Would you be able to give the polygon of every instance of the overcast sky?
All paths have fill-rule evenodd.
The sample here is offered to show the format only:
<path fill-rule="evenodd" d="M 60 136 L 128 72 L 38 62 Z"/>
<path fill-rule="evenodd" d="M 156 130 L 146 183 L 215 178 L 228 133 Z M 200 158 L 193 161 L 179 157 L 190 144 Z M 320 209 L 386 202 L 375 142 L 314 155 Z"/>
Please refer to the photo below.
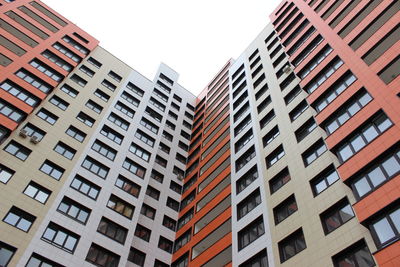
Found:
<path fill-rule="evenodd" d="M 42 0 L 48 5 L 100 41 L 100 45 L 130 66 L 148 78 L 152 80 L 161 61 L 168 65 L 180 74 L 179 83 L 193 93 L 198 94 L 229 59 L 238 57 L 250 43 L 269 22 L 269 14 L 277 7 L 281 0 L 204 0 L 200 1 L 182 0 L 117 0 L 111 1 L 107 0 Z"/>

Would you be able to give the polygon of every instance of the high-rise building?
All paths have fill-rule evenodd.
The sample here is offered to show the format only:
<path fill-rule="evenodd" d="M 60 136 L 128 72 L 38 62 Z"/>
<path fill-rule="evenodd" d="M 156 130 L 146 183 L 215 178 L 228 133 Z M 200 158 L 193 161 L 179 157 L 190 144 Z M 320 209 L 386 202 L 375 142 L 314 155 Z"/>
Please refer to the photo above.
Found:
<path fill-rule="evenodd" d="M 400 60 L 400 2 L 395 0 L 353 1 L 315 0 L 288 0 L 281 3 L 270 17 L 271 21 L 237 59 L 228 61 L 199 95 L 195 96 L 178 83 L 178 73 L 162 63 L 154 79 L 149 80 L 98 45 L 98 41 L 39 0 L 0 1 L 0 190 L 2 198 L 0 206 L 0 266 L 171 266 L 175 267 L 256 266 L 330 266 L 343 267 L 400 266 Z"/>

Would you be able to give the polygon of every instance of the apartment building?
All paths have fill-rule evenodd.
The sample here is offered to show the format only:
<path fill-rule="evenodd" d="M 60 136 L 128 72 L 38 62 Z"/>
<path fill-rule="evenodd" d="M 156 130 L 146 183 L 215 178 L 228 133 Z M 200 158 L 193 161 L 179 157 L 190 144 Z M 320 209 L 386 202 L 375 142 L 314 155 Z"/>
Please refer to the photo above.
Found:
<path fill-rule="evenodd" d="M 393 0 L 366 1 L 300 0 L 283 1 L 270 16 L 270 22 L 240 56 L 227 62 L 197 97 L 178 84 L 178 73 L 163 63 L 151 81 L 98 45 L 98 41 L 42 2 L 21 0 L 0 1 L 0 183 L 3 199 L 0 210 L 0 266 L 208 266 L 400 266 L 400 179 L 399 40 L 400 2 Z"/>

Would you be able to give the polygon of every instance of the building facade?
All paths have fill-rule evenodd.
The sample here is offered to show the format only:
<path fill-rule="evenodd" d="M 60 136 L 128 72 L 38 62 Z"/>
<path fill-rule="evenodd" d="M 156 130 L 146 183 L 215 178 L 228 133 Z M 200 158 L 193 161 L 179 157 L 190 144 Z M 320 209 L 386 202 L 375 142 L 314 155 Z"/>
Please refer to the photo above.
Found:
<path fill-rule="evenodd" d="M 400 2 L 393 0 L 366 1 L 298 0 L 283 1 L 270 16 L 271 21 L 237 59 L 228 61 L 199 95 L 195 96 L 178 83 L 179 73 L 162 63 L 153 80 L 149 80 L 98 45 L 98 41 L 40 1 L 0 1 L 0 191 L 3 198 L 0 209 L 0 266 L 208 266 L 400 266 L 400 115 L 399 40 Z"/>

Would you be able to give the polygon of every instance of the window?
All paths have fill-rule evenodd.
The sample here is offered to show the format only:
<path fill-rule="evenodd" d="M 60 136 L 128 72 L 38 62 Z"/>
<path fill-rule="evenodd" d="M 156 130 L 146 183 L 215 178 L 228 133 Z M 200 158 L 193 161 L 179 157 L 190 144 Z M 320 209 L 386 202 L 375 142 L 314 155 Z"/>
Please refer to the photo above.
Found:
<path fill-rule="evenodd" d="M 279 190 L 282 187 L 291 180 L 291 177 L 288 168 L 286 167 L 276 175 L 269 181 L 269 185 L 271 193 L 272 194 Z"/>
<path fill-rule="evenodd" d="M 283 221 L 285 219 L 298 210 L 297 204 L 294 195 L 292 195 L 286 199 L 281 203 L 273 209 L 274 216 L 275 222 L 276 225 Z"/>
<path fill-rule="evenodd" d="M 170 85 L 172 86 L 173 85 L 173 81 L 168 77 L 162 73 L 160 73 L 160 78 L 166 82 Z M 175 95 L 174 96 L 175 99 L 175 96 L 178 98 L 178 96 Z"/>
<path fill-rule="evenodd" d="M 242 117 L 246 114 L 249 109 L 249 104 L 248 102 L 242 106 L 234 115 L 234 122 L 236 122 Z"/>
<path fill-rule="evenodd" d="M 119 101 L 115 104 L 114 108 L 120 111 L 126 115 L 131 118 L 133 118 L 134 114 L 135 114 L 134 110 L 133 110 L 126 105 Z"/>
<path fill-rule="evenodd" d="M 143 204 L 141 210 L 141 212 L 140 213 L 145 216 L 153 220 L 154 220 L 156 212 L 157 211 L 153 208 L 145 204 Z"/>
<path fill-rule="evenodd" d="M 146 254 L 141 251 L 136 249 L 132 247 L 131 246 L 130 251 L 128 257 L 128 261 L 130 261 L 134 263 L 139 266 L 143 267 L 145 262 Z"/>
<path fill-rule="evenodd" d="M 140 122 L 140 124 L 152 132 L 156 134 L 158 133 L 159 127 L 158 127 L 147 119 L 143 117 L 142 118 Z"/>
<path fill-rule="evenodd" d="M 9 80 L 4 81 L 6 82 L 1 83 L 0 88 L 5 91 L 32 107 L 36 107 L 40 102 L 41 100 L 37 97 L 21 87 L 14 83 Z"/>
<path fill-rule="evenodd" d="M 170 153 L 170 147 L 168 147 L 168 146 L 161 142 L 160 141 L 159 148 L 160 150 L 168 154 Z"/>
<path fill-rule="evenodd" d="M 167 264 L 160 261 L 156 259 L 155 258 L 154 267 L 169 267 L 171 266 Z"/>
<path fill-rule="evenodd" d="M 102 64 L 103 63 L 101 63 L 92 57 L 89 57 L 87 61 L 94 66 L 99 69 L 101 68 Z"/>
<path fill-rule="evenodd" d="M 26 160 L 32 151 L 26 147 L 20 144 L 13 140 L 9 142 L 9 144 L 3 149 L 7 152 L 21 160 L 24 161 Z"/>
<path fill-rule="evenodd" d="M 330 165 L 329 167 L 324 170 L 314 178 L 310 181 L 310 183 L 315 197 L 339 179 L 339 176 L 335 169 L 334 165 Z"/>
<path fill-rule="evenodd" d="M 11 178 L 14 175 L 15 171 L 1 164 L 0 165 L 0 182 L 5 183 L 7 183 Z"/>
<path fill-rule="evenodd" d="M 0 241 L 0 266 L 2 266 L 6 267 L 15 253 L 17 249 L 5 243 Z"/>
<path fill-rule="evenodd" d="M 121 98 L 125 99 L 128 102 L 137 107 L 139 106 L 140 102 L 139 100 L 129 94 L 124 91 L 121 95 Z"/>
<path fill-rule="evenodd" d="M 96 200 L 101 188 L 93 183 L 78 175 L 77 174 L 71 183 L 70 187 L 85 195 L 94 200 Z"/>
<path fill-rule="evenodd" d="M 160 124 L 162 120 L 162 116 L 158 113 L 156 112 L 152 109 L 148 107 L 146 107 L 145 112 L 147 114 L 152 118 L 158 122 L 160 122 Z"/>
<path fill-rule="evenodd" d="M 234 133 L 235 137 L 246 128 L 246 126 L 250 124 L 251 122 L 250 115 L 246 116 L 234 129 Z"/>
<path fill-rule="evenodd" d="M 167 160 L 166 160 L 163 158 L 157 155 L 156 154 L 155 162 L 159 164 L 161 166 L 165 168 L 166 168 L 167 164 Z"/>
<path fill-rule="evenodd" d="M 150 177 L 156 181 L 160 183 L 163 183 L 164 175 L 160 173 L 155 170 L 152 170 L 151 173 Z"/>
<path fill-rule="evenodd" d="M 242 218 L 256 207 L 261 203 L 261 198 L 259 189 L 257 189 L 247 197 L 238 204 L 237 209 L 237 215 L 239 221 Z"/>
<path fill-rule="evenodd" d="M 0 101 L 0 113 L 11 120 L 12 120 L 18 123 L 24 119 L 26 115 L 21 111 L 15 107 L 10 104 L 6 102 Z"/>
<path fill-rule="evenodd" d="M 58 118 L 57 116 L 47 110 L 43 108 L 42 107 L 36 115 L 45 121 L 52 125 L 54 125 L 56 122 Z"/>
<path fill-rule="evenodd" d="M 309 148 L 302 154 L 303 161 L 305 166 L 307 167 L 308 166 L 325 152 L 327 149 L 322 139 L 320 139 Z"/>
<path fill-rule="evenodd" d="M 321 214 L 320 215 L 321 220 L 325 234 L 326 235 L 338 228 L 345 223 L 354 217 L 354 213 L 347 199 L 343 199 L 329 208 Z"/>
<path fill-rule="evenodd" d="M 40 185 L 32 181 L 31 181 L 25 189 L 23 193 L 28 196 L 38 201 L 43 204 L 46 203 L 47 200 L 51 193 L 51 191 Z"/>
<path fill-rule="evenodd" d="M 297 67 L 312 51 L 314 51 L 317 46 L 324 40 L 321 36 L 322 35 L 318 35 L 315 39 L 310 42 L 309 45 L 306 46 L 293 61 L 293 65 Z"/>
<path fill-rule="evenodd" d="M 332 134 L 335 131 L 352 117 L 372 100 L 372 97 L 363 89 L 358 93 L 344 104 L 342 106 L 339 110 L 334 113 L 334 116 L 330 117 L 325 123 L 323 123 L 326 130 L 328 134 Z"/>
<path fill-rule="evenodd" d="M 117 87 L 113 84 L 107 80 L 104 79 L 101 83 L 102 85 L 112 91 L 116 91 L 115 90 Z"/>
<path fill-rule="evenodd" d="M 280 134 L 278 126 L 276 126 L 268 132 L 263 138 L 263 144 L 265 148 L 268 144 L 269 144 Z"/>
<path fill-rule="evenodd" d="M 318 54 L 313 57 L 309 63 L 308 63 L 299 71 L 298 76 L 302 79 L 303 79 L 313 70 L 332 52 L 332 48 L 328 45 L 322 49 Z"/>
<path fill-rule="evenodd" d="M 237 194 L 238 194 L 246 188 L 254 181 L 258 178 L 258 173 L 257 168 L 258 167 L 254 166 L 239 179 L 236 183 L 236 188 Z"/>
<path fill-rule="evenodd" d="M 115 157 L 116 157 L 117 151 L 104 143 L 96 139 L 91 148 L 95 151 L 112 161 L 114 161 Z"/>
<path fill-rule="evenodd" d="M 169 253 L 172 253 L 173 246 L 173 242 L 161 236 L 160 237 L 158 245 L 158 249 L 159 248 Z"/>
<path fill-rule="evenodd" d="M 172 142 L 173 138 L 173 136 L 167 132 L 165 131 L 163 131 L 162 134 L 163 137 L 167 140 Z"/>
<path fill-rule="evenodd" d="M 147 195 L 157 200 L 159 200 L 160 195 L 160 191 L 149 185 L 148 184 L 146 191 L 146 195 Z"/>
<path fill-rule="evenodd" d="M 120 225 L 104 217 L 102 217 L 97 229 L 98 232 L 103 234 L 108 237 L 124 245 L 128 231 L 128 230 Z"/>
<path fill-rule="evenodd" d="M 282 263 L 294 256 L 306 248 L 306 243 L 304 238 L 304 234 L 301 228 L 296 231 L 288 236 L 278 243 L 279 250 L 281 263 Z"/>
<path fill-rule="evenodd" d="M 48 160 L 45 160 L 45 161 L 40 168 L 40 170 L 53 178 L 57 180 L 59 180 L 63 174 L 65 170 L 54 163 Z"/>
<path fill-rule="evenodd" d="M 77 119 L 85 124 L 90 127 L 94 126 L 95 120 L 88 115 L 82 112 L 78 112 L 80 113 L 76 116 Z"/>
<path fill-rule="evenodd" d="M 112 112 L 108 117 L 107 119 L 124 130 L 127 130 L 129 127 L 130 123 L 127 121 L 123 119 L 114 113 Z"/>
<path fill-rule="evenodd" d="M 264 234 L 265 230 L 264 227 L 264 223 L 261 215 L 259 218 L 252 222 L 244 228 L 238 232 L 238 243 L 239 251 L 241 250 L 257 239 Z"/>
<path fill-rule="evenodd" d="M 68 108 L 69 104 L 69 103 L 59 97 L 55 95 L 54 95 L 50 98 L 49 102 L 56 106 L 62 110 L 64 110 L 64 111 Z"/>
<path fill-rule="evenodd" d="M 262 129 L 266 126 L 267 126 L 268 123 L 272 121 L 275 117 L 276 116 L 274 110 L 272 110 L 269 112 L 259 121 L 261 129 Z"/>
<path fill-rule="evenodd" d="M 235 144 L 235 153 L 239 152 L 253 137 L 253 132 L 251 128 L 250 130 L 243 135 Z"/>
<path fill-rule="evenodd" d="M 237 172 L 242 168 L 256 156 L 256 154 L 254 146 L 253 146 L 247 150 L 244 154 L 237 159 L 235 163 L 236 167 L 236 172 Z"/>
<path fill-rule="evenodd" d="M 85 225 L 88 219 L 91 212 L 91 210 L 71 199 L 67 197 L 64 197 L 56 210 L 71 218 Z"/>
<path fill-rule="evenodd" d="M 176 262 L 173 262 L 171 266 L 174 267 L 187 267 L 189 262 L 189 252 L 186 253 L 175 261 Z"/>
<path fill-rule="evenodd" d="M 369 223 L 369 227 L 371 231 L 373 238 L 378 248 L 382 248 L 394 242 L 400 238 L 400 209 L 397 203 L 397 206 L 388 211 L 378 217 Z"/>
<path fill-rule="evenodd" d="M 131 219 L 133 215 L 134 209 L 135 209 L 134 206 L 123 200 L 114 195 L 111 195 L 109 201 L 108 199 L 107 207 L 128 218 Z"/>
<path fill-rule="evenodd" d="M 37 69 L 41 72 L 55 81 L 60 82 L 64 77 L 59 73 L 50 67 L 39 60 L 38 59 L 34 59 L 29 63 L 32 67 Z"/>
<path fill-rule="evenodd" d="M 163 223 L 162 221 L 163 226 L 164 226 L 173 231 L 175 231 L 176 227 L 176 221 L 169 217 L 165 215 L 164 214 Z"/>
<path fill-rule="evenodd" d="M 119 175 L 116 181 L 115 185 L 119 188 L 133 196 L 137 198 L 139 195 L 141 188 L 140 186 L 133 182 L 121 175 Z"/>
<path fill-rule="evenodd" d="M 335 267 L 349 266 L 362 267 L 371 267 L 376 266 L 369 250 L 366 245 L 364 240 L 360 240 L 354 244 L 332 257 L 333 262 Z"/>
<path fill-rule="evenodd" d="M 182 216 L 179 219 L 177 225 L 177 230 L 181 229 L 184 225 L 185 225 L 193 218 L 194 210 L 192 207 L 191 209 Z"/>
<path fill-rule="evenodd" d="M 109 168 L 96 160 L 88 156 L 87 156 L 83 162 L 82 162 L 81 166 L 89 171 L 102 178 L 105 179 L 108 174 L 109 170 Z"/>
<path fill-rule="evenodd" d="M 378 158 L 374 161 L 372 166 L 368 166 L 368 168 L 353 179 L 352 180 L 351 184 L 354 194 L 358 199 L 363 197 L 370 193 L 383 184 L 392 178 L 397 176 L 400 171 L 400 151 L 394 152 L 390 150 L 390 153 Z"/>
<path fill-rule="evenodd" d="M 179 211 L 179 202 L 169 197 L 167 199 L 166 206 L 176 211 Z M 190 199 L 190 201 L 186 198 L 182 200 L 182 205 L 181 210 L 188 205 L 191 201 Z M 191 198 L 189 195 L 189 199 Z M 187 204 L 184 203 L 186 202 Z"/>
<path fill-rule="evenodd" d="M 140 96 L 143 96 L 144 95 L 144 91 L 132 83 L 131 82 L 127 82 L 129 83 L 125 86 L 129 89 L 136 94 Z"/>
<path fill-rule="evenodd" d="M 87 81 L 79 76 L 75 74 L 74 74 L 69 78 L 73 81 L 79 85 L 79 86 L 84 87 L 87 83 Z"/>
<path fill-rule="evenodd" d="M 163 112 L 164 112 L 166 107 L 158 101 L 152 97 L 150 97 L 149 103 L 150 103 L 158 109 Z"/>
<path fill-rule="evenodd" d="M 108 74 L 108 76 L 117 81 L 117 82 L 121 82 L 122 78 L 122 77 L 113 71 L 110 71 Z"/>
<path fill-rule="evenodd" d="M 111 97 L 99 89 L 96 89 L 94 93 L 94 95 L 98 97 L 102 100 L 106 102 L 108 102 L 108 101 L 110 98 Z"/>
<path fill-rule="evenodd" d="M 105 136 L 112 141 L 120 145 L 121 144 L 123 139 L 123 135 L 120 134 L 112 129 L 106 125 L 104 125 L 100 133 Z"/>
<path fill-rule="evenodd" d="M 118 267 L 120 258 L 120 256 L 94 243 L 93 242 L 90 248 L 86 257 L 86 261 L 90 262 L 97 266 L 108 267 Z"/>
<path fill-rule="evenodd" d="M 297 142 L 299 142 L 301 141 L 317 127 L 317 125 L 314 119 L 315 118 L 311 118 L 308 120 L 301 126 L 295 131 L 295 134 Z"/>
<path fill-rule="evenodd" d="M 23 129 L 26 133 L 26 135 L 31 137 L 35 136 L 38 141 L 42 140 L 46 133 L 46 132 L 37 127 L 30 123 L 28 123 L 23 127 L 22 131 Z"/>
<path fill-rule="evenodd" d="M 282 145 L 281 145 L 266 157 L 266 162 L 267 168 L 269 168 L 275 164 L 278 161 L 285 155 L 285 152 Z"/>
<path fill-rule="evenodd" d="M 32 255 L 28 261 L 26 265 L 26 267 L 64 267 L 66 266 L 61 265 L 50 260 L 38 254 L 34 253 L 32 253 Z"/>
<path fill-rule="evenodd" d="M 90 99 L 86 102 L 85 106 L 97 113 L 100 114 L 102 112 L 103 108 L 102 106 L 101 106 L 92 100 Z"/>
<path fill-rule="evenodd" d="M 297 86 L 291 90 L 284 98 L 285 104 L 287 105 L 293 101 L 302 91 L 302 90 L 300 86 Z"/>
<path fill-rule="evenodd" d="M 358 129 L 345 139 L 345 141 L 336 149 L 336 153 L 338 156 L 341 162 L 345 162 L 351 157 L 359 151 L 365 146 L 370 143 L 376 138 L 380 135 L 386 130 L 393 125 L 392 123 L 383 112 L 377 112 L 367 123 L 367 124 Z"/>
<path fill-rule="evenodd" d="M 131 173 L 143 179 L 145 175 L 146 169 L 142 167 L 130 159 L 128 158 L 126 158 L 122 165 L 122 167 L 129 171 Z"/>
<path fill-rule="evenodd" d="M 80 70 L 84 73 L 88 75 L 89 77 L 93 77 L 95 73 L 95 72 L 86 66 L 84 65 L 83 65 L 78 69 Z"/>
<path fill-rule="evenodd" d="M 31 226 L 34 222 L 36 218 L 35 216 L 14 206 L 13 206 L 4 218 L 3 221 L 23 231 L 28 232 Z"/>
<path fill-rule="evenodd" d="M 79 94 L 79 92 L 70 86 L 66 84 L 65 84 L 59 89 L 68 95 L 74 98 Z"/>
<path fill-rule="evenodd" d="M 239 265 L 239 267 L 268 267 L 267 251 L 264 249 L 263 250 L 255 255 L 245 262 Z"/>
<path fill-rule="evenodd" d="M 90 52 L 87 48 L 86 48 L 70 37 L 69 36 L 65 36 L 61 39 L 68 43 L 76 49 L 82 53 L 86 55 Z"/>
<path fill-rule="evenodd" d="M 168 97 L 160 91 L 155 88 L 154 87 L 153 94 L 155 95 L 159 98 L 165 102 L 168 102 Z"/>
<path fill-rule="evenodd" d="M 182 186 L 173 181 L 171 181 L 170 185 L 170 189 L 179 194 L 181 194 L 182 188 Z"/>
<path fill-rule="evenodd" d="M 70 136 L 80 142 L 83 142 L 86 136 L 86 134 L 80 130 L 75 127 L 71 125 L 70 126 L 66 131 L 66 134 Z"/>
<path fill-rule="evenodd" d="M 60 141 L 56 145 L 53 150 L 66 158 L 71 160 L 74 156 L 76 152 L 77 151 L 64 143 Z"/>
<path fill-rule="evenodd" d="M 82 60 L 81 57 L 80 57 L 69 49 L 67 48 L 63 45 L 58 42 L 56 42 L 56 43 L 52 45 L 52 47 L 59 51 L 66 56 L 71 59 L 75 62 L 79 63 Z"/>
<path fill-rule="evenodd" d="M 290 116 L 291 121 L 295 121 L 308 107 L 306 100 L 304 100 L 299 104 L 289 113 L 289 118 Z"/>
<path fill-rule="evenodd" d="M 151 235 L 151 230 L 139 224 L 137 224 L 134 235 L 148 242 L 149 242 Z"/>
<path fill-rule="evenodd" d="M 176 126 L 168 120 L 167 119 L 165 126 L 171 129 L 171 130 L 175 130 Z"/>
<path fill-rule="evenodd" d="M 317 74 L 315 78 L 304 87 L 305 90 L 310 94 L 313 92 L 322 84 L 341 66 L 342 66 L 343 62 L 339 57 L 337 57 L 331 61 L 322 71 Z"/>
<path fill-rule="evenodd" d="M 29 72 L 24 69 L 21 69 L 15 73 L 16 76 L 22 79 L 29 84 L 30 84 L 34 87 L 47 94 L 52 90 L 52 87 L 48 84 L 36 76 Z"/>
<path fill-rule="evenodd" d="M 68 63 L 64 60 L 62 59 L 58 56 L 49 50 L 45 50 L 42 54 L 44 57 L 48 59 L 52 62 L 66 71 L 69 72 L 73 69 L 72 65 Z"/>

